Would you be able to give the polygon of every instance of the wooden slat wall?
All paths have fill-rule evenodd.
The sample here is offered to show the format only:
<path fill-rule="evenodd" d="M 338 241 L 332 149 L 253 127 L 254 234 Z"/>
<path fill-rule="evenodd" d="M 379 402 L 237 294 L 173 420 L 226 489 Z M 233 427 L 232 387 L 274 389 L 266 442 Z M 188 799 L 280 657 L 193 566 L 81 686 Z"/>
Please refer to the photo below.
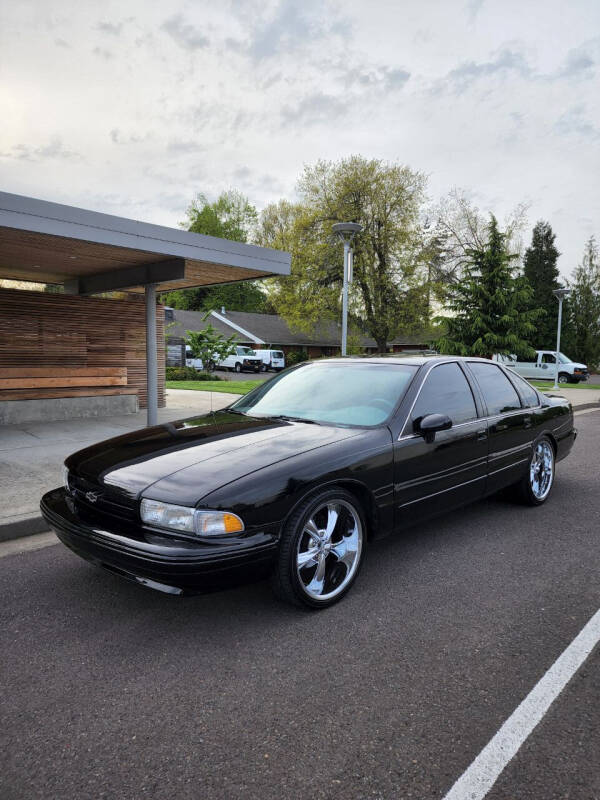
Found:
<path fill-rule="evenodd" d="M 59 368 L 82 367 L 123 367 L 127 369 L 127 385 L 138 390 L 139 406 L 146 407 L 145 308 L 143 299 L 118 300 L 6 289 L 0 289 L 0 376 L 5 377 L 4 368 L 27 367 L 55 367 Z M 164 311 L 160 304 L 157 308 L 157 334 L 159 406 L 165 406 L 165 366 Z"/>

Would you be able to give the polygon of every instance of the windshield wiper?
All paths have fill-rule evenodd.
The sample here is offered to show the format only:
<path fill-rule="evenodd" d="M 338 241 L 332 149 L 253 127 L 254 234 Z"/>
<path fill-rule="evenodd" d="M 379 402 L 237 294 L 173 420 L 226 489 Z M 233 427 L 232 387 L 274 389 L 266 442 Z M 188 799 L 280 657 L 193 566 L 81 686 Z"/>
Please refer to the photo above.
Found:
<path fill-rule="evenodd" d="M 278 414 L 276 415 L 271 415 L 271 419 L 280 419 L 286 421 L 290 421 L 301 422 L 311 424 L 319 425 L 320 423 L 314 420 L 300 417 L 283 414 Z"/>

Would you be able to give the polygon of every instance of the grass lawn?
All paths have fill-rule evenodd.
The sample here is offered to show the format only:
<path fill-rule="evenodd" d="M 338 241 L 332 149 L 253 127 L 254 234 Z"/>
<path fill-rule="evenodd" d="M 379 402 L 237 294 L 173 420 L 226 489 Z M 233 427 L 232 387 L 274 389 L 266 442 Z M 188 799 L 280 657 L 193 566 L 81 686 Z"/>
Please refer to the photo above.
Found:
<path fill-rule="evenodd" d="M 579 383 L 573 383 L 559 384 L 559 389 L 593 389 L 597 390 L 600 389 L 600 384 L 590 384 L 586 382 Z M 553 381 L 537 381 L 533 380 L 529 382 L 538 389 L 547 390 L 553 389 Z"/>
<path fill-rule="evenodd" d="M 233 393 L 242 395 L 246 394 L 257 386 L 262 384 L 265 380 L 229 381 L 166 381 L 166 389 L 179 389 L 228 393 Z"/>

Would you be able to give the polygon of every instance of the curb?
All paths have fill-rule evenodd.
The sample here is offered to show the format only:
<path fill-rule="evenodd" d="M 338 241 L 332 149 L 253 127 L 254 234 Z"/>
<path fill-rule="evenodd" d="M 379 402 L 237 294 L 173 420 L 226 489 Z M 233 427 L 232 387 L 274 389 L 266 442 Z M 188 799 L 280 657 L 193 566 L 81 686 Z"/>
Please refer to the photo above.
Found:
<path fill-rule="evenodd" d="M 42 516 L 38 515 L 18 515 L 13 517 L 11 521 L 0 524 L 0 542 L 26 537 L 49 531 L 50 529 L 48 525 Z"/>
<path fill-rule="evenodd" d="M 578 405 L 573 407 L 573 412 L 575 416 L 579 411 L 592 408 L 599 409 L 600 411 L 600 403 L 596 402 L 589 402 L 591 403 L 586 403 Z"/>

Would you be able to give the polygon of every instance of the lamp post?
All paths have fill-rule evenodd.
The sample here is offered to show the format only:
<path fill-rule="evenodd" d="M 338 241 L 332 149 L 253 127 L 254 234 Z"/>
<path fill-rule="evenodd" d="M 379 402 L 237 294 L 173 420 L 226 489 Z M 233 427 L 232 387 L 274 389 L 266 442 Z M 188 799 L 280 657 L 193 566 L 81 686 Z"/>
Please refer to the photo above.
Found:
<path fill-rule="evenodd" d="M 342 241 L 344 245 L 344 260 L 343 281 L 342 304 L 342 356 L 347 356 L 347 328 L 348 306 L 348 284 L 352 282 L 352 255 L 351 244 L 354 236 L 362 231 L 362 225 L 350 222 L 344 223 L 337 223 L 332 226 L 332 230 Z"/>
<path fill-rule="evenodd" d="M 555 360 L 556 360 L 555 369 L 555 376 L 554 389 L 558 389 L 559 361 L 562 315 L 562 307 L 564 298 L 569 294 L 571 290 L 567 288 L 560 288 L 562 289 L 557 289 L 552 292 L 559 302 L 559 307 L 557 329 L 557 336 Z"/>

